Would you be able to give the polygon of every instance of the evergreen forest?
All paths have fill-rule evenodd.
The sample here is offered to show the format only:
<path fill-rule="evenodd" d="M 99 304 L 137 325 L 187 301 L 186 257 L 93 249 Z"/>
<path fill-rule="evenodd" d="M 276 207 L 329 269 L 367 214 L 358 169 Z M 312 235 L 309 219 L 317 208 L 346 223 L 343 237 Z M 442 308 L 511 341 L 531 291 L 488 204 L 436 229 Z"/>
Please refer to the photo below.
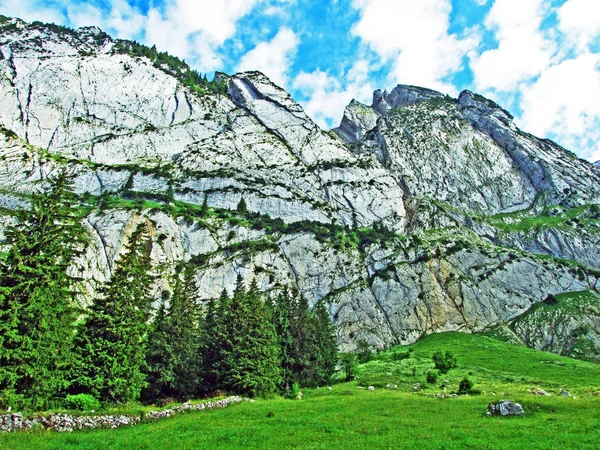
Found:
<path fill-rule="evenodd" d="M 84 252 L 88 243 L 78 198 L 73 192 L 72 178 L 64 171 L 46 181 L 46 189 L 32 195 L 30 208 L 16 211 L 17 221 L 5 230 L 9 251 L 0 256 L 0 407 L 41 411 L 73 404 L 107 406 L 129 402 L 160 403 L 228 393 L 254 397 L 267 397 L 278 394 L 296 398 L 301 387 L 317 387 L 330 382 L 337 362 L 335 331 L 324 305 L 320 302 L 312 309 L 296 291 L 286 290 L 270 295 L 261 292 L 255 280 L 246 287 L 240 274 L 234 293 L 223 292 L 219 298 L 204 300 L 198 299 L 193 266 L 181 263 L 173 272 L 170 290 L 164 290 L 160 301 L 152 297 L 153 275 L 150 257 L 152 246 L 148 224 L 142 222 L 133 231 L 107 282 L 99 287 L 91 305 L 79 305 L 81 280 L 67 270 L 75 258 Z"/>

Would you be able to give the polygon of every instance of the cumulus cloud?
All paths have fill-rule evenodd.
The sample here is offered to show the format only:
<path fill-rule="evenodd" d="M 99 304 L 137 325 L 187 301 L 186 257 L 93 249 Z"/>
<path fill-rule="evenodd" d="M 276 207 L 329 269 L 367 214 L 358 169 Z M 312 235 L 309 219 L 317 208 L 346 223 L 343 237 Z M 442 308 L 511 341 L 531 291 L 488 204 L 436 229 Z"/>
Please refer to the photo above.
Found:
<path fill-rule="evenodd" d="M 365 41 L 383 60 L 393 61 L 393 68 L 389 78 L 394 81 L 427 86 L 449 92 L 454 92 L 454 87 L 442 81 L 445 77 L 460 69 L 463 57 L 478 44 L 478 39 L 475 34 L 463 39 L 449 33 L 449 18 L 452 8 L 449 0 L 397 0 L 393 2 L 382 0 L 354 0 L 353 4 L 360 12 L 360 19 L 351 32 Z"/>
<path fill-rule="evenodd" d="M 17 17 L 25 21 L 30 22 L 38 20 L 42 20 L 46 22 L 62 23 L 66 23 L 66 17 L 61 11 L 54 7 L 50 6 L 46 6 L 45 1 L 39 0 L 28 1 L 18 0 L 3 0 L 0 3 L 0 14 L 10 17 Z"/>
<path fill-rule="evenodd" d="M 222 59 L 218 53 L 220 46 L 235 34 L 237 21 L 251 11 L 262 0 L 221 0 L 217 1 L 179 0 L 169 0 L 163 9 L 154 8 L 149 11 L 146 33 L 146 42 L 156 44 L 159 49 L 167 51 L 180 57 L 193 60 L 202 71 L 212 71 L 222 67 Z"/>
<path fill-rule="evenodd" d="M 540 28 L 543 17 L 543 6 L 544 0 L 495 0 L 493 5 L 484 23 L 487 28 L 495 31 L 498 47 L 479 54 L 471 54 L 471 67 L 474 75 L 476 90 L 494 89 L 501 91 L 506 91 L 517 88 L 519 83 L 530 79 L 536 76 L 549 66 L 555 47 L 553 42 L 545 38 Z"/>
<path fill-rule="evenodd" d="M 240 62 L 236 68 L 237 71 L 258 70 L 262 72 L 278 85 L 283 87 L 287 86 L 288 80 L 288 73 L 299 42 L 299 40 L 295 33 L 290 28 L 282 28 L 272 40 L 266 42 L 262 42 L 243 56 Z"/>
<path fill-rule="evenodd" d="M 538 80 L 530 86 L 523 89 L 522 106 L 524 112 L 518 123 L 526 130 L 541 136 L 553 136 L 569 149 L 582 149 L 580 156 L 592 159 L 600 157 L 600 55 L 587 52 L 573 59 L 566 60 L 543 71 Z"/>
<path fill-rule="evenodd" d="M 108 27 L 116 31 L 118 36 L 123 39 L 132 39 L 139 35 L 146 25 L 146 17 L 140 13 L 137 9 L 132 7 L 126 0 L 113 0 L 111 7 L 110 12 L 105 22 Z"/>
<path fill-rule="evenodd" d="M 365 60 L 358 60 L 348 72 L 339 77 L 335 77 L 319 69 L 310 73 L 302 72 L 294 79 L 293 87 L 307 96 L 309 100 L 304 105 L 306 113 L 322 127 L 328 128 L 340 122 L 345 106 L 354 98 L 365 103 L 370 102 L 374 88 L 369 81 L 369 63 Z M 344 81 L 344 86 L 340 80 Z"/>
<path fill-rule="evenodd" d="M 596 0 L 569 0 L 561 6 L 558 12 L 559 28 L 567 36 L 569 40 L 577 45 L 580 49 L 585 47 L 592 42 L 597 42 L 600 38 L 600 3 Z"/>

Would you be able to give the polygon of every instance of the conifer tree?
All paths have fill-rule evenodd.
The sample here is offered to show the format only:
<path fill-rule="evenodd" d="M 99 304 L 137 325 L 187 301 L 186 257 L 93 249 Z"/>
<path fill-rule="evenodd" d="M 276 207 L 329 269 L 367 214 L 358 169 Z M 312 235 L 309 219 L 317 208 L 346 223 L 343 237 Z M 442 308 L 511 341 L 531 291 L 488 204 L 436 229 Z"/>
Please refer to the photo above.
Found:
<path fill-rule="evenodd" d="M 232 300 L 228 295 L 227 291 L 224 288 L 218 300 L 210 299 L 207 304 L 206 313 L 202 325 L 201 351 L 203 367 L 202 376 L 201 393 L 206 395 L 213 393 L 219 389 L 223 389 L 223 374 L 227 372 L 228 368 L 227 364 L 231 353 L 231 347 L 232 343 L 230 339 L 232 332 L 230 325 L 231 304 Z"/>
<path fill-rule="evenodd" d="M 313 386 L 315 375 L 315 356 L 314 334 L 311 329 L 312 325 L 311 314 L 307 301 L 297 291 L 293 291 L 291 298 L 291 309 L 292 313 L 291 330 L 293 341 L 293 349 L 292 353 L 293 367 L 296 382 L 301 386 Z"/>
<path fill-rule="evenodd" d="M 236 208 L 236 209 L 238 213 L 244 215 L 248 212 L 246 203 L 244 198 L 242 196 Z"/>
<path fill-rule="evenodd" d="M 32 195 L 30 208 L 16 211 L 17 224 L 7 227 L 5 234 L 10 248 L 7 256 L 0 260 L 0 402 L 10 406 L 23 406 L 31 408 L 47 407 L 52 398 L 69 386 L 66 373 L 72 362 L 71 346 L 73 335 L 73 326 L 77 315 L 74 286 L 78 280 L 67 274 L 67 268 L 85 247 L 87 236 L 82 222 L 83 214 L 77 207 L 78 201 L 73 191 L 72 177 L 64 170 L 47 180 L 49 190 Z"/>
<path fill-rule="evenodd" d="M 329 383 L 335 371 L 337 356 L 337 339 L 334 326 L 331 322 L 330 318 L 323 301 L 319 301 L 313 310 L 313 333 L 316 352 L 314 360 L 316 364 L 315 371 L 315 384 L 321 386 Z"/>
<path fill-rule="evenodd" d="M 151 402 L 167 396 L 165 387 L 173 384 L 175 377 L 173 371 L 173 365 L 170 357 L 173 353 L 169 319 L 167 315 L 167 308 L 168 296 L 163 296 L 162 302 L 152 323 L 148 338 L 146 359 L 147 363 L 147 385 L 142 392 L 142 398 L 144 401 Z"/>
<path fill-rule="evenodd" d="M 153 278 L 149 273 L 150 269 L 148 226 L 142 222 L 132 234 L 126 248 L 126 252 L 117 264 L 112 276 L 108 283 L 99 289 L 99 295 L 90 307 L 76 337 L 76 344 L 80 357 L 77 374 L 75 391 L 88 393 L 105 402 L 124 402 L 138 399 L 141 389 L 146 386 L 144 370 L 146 351 L 146 343 L 151 305 L 150 289 Z"/>
<path fill-rule="evenodd" d="M 174 289 L 167 308 L 162 307 L 155 319 L 153 329 L 149 336 L 147 357 L 149 376 L 149 385 L 146 391 L 157 397 L 173 397 L 184 399 L 192 397 L 198 388 L 201 368 L 199 314 L 196 302 L 196 288 L 194 278 L 194 272 L 191 266 L 179 267 L 176 271 Z M 178 275 L 182 272 L 183 279 Z"/>
<path fill-rule="evenodd" d="M 295 362 L 294 358 L 295 352 L 295 344 L 294 337 L 292 333 L 292 304 L 290 292 L 287 288 L 276 297 L 273 303 L 273 318 L 280 351 L 281 369 L 281 389 L 283 393 L 288 393 L 294 383 L 298 383 L 298 378 L 294 372 Z"/>
<path fill-rule="evenodd" d="M 227 390 L 252 397 L 272 395 L 280 384 L 280 366 L 278 342 L 269 307 L 262 299 L 255 279 L 247 292 L 238 285 L 234 294 L 229 317 L 231 334 L 228 338 L 232 341 L 231 352 L 227 357 L 227 371 L 224 375 L 224 386 Z"/>

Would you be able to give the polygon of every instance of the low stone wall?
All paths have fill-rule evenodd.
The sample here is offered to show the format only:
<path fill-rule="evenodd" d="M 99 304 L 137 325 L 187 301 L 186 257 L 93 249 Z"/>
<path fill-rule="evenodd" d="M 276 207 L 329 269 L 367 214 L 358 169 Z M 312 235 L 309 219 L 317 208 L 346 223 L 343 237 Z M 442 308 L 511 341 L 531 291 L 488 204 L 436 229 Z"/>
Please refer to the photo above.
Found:
<path fill-rule="evenodd" d="M 87 415 L 78 416 L 67 414 L 54 414 L 25 417 L 20 413 L 0 415 L 0 432 L 8 432 L 23 431 L 40 428 L 62 432 L 75 430 L 100 428 L 109 429 L 114 429 L 124 426 L 131 426 L 143 422 L 150 422 L 175 415 L 182 412 L 207 410 L 223 408 L 235 403 L 239 403 L 247 399 L 237 396 L 233 396 L 223 399 L 197 404 L 187 403 L 159 411 L 152 411 L 141 416 L 137 415 Z"/>

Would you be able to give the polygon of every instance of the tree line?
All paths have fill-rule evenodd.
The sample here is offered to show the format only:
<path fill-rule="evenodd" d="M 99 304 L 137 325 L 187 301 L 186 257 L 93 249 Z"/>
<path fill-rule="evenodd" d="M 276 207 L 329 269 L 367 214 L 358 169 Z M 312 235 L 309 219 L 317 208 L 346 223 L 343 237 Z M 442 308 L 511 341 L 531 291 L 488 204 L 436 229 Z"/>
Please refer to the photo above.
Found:
<path fill-rule="evenodd" d="M 320 302 L 311 310 L 306 300 L 293 290 L 285 290 L 272 299 L 261 292 L 255 280 L 247 287 L 239 275 L 236 288 L 230 296 L 225 290 L 219 298 L 203 302 L 198 299 L 193 266 L 181 264 L 172 279 L 172 292 L 165 291 L 157 307 L 150 291 L 154 280 L 150 261 L 151 240 L 147 224 L 143 222 L 134 230 L 108 281 L 98 289 L 92 304 L 85 308 L 77 304 L 79 279 L 69 274 L 68 266 L 86 250 L 87 235 L 83 222 L 85 212 L 78 208 L 78 198 L 73 192 L 72 179 L 65 171 L 48 180 L 49 190 L 33 195 L 30 208 L 16 211 L 17 223 L 6 228 L 5 235 L 9 250 L 0 256 L 0 406 L 38 410 L 61 406 L 66 396 L 89 395 L 106 405 L 140 400 L 150 403 L 170 398 L 184 399 L 224 392 L 256 397 L 279 393 L 290 395 L 300 387 L 312 387 L 327 384 L 335 370 L 337 345 L 334 330 L 324 305 Z"/>

